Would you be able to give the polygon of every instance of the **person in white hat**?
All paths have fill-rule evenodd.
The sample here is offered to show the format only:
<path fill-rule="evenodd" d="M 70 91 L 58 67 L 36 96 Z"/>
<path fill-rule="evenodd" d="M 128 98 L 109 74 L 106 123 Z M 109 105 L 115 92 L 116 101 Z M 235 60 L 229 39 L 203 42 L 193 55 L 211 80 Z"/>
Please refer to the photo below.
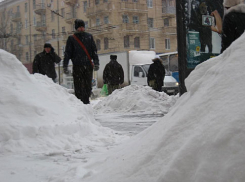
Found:
<path fill-rule="evenodd" d="M 221 53 L 227 49 L 232 43 L 234 41 L 238 38 L 244 33 L 245 29 L 245 7 L 244 0 L 224 0 L 224 3 L 223 3 L 225 10 L 222 32 L 222 46 Z"/>

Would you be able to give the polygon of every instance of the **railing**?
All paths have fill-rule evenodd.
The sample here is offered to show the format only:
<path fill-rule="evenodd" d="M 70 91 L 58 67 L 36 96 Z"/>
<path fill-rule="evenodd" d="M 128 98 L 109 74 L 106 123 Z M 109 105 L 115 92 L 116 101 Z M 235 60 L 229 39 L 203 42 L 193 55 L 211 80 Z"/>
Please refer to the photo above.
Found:
<path fill-rule="evenodd" d="M 35 13 L 39 14 L 40 13 L 46 12 L 46 4 L 44 3 L 39 3 L 41 4 L 37 4 L 35 9 Z"/>
<path fill-rule="evenodd" d="M 13 13 L 12 16 L 12 21 L 19 20 L 21 20 L 21 16 L 20 12 L 15 12 L 17 13 Z"/>
<path fill-rule="evenodd" d="M 143 11 L 141 12 L 146 11 L 149 9 L 147 9 L 147 5 L 145 4 L 135 3 L 121 2 L 120 5 L 120 9 L 123 10 L 129 10 L 138 11 Z"/>
<path fill-rule="evenodd" d="M 88 8 L 86 13 L 87 13 L 88 16 L 91 15 L 100 13 L 109 11 L 113 9 L 112 3 L 105 3 L 95 6 L 93 6 Z"/>
<path fill-rule="evenodd" d="M 77 0 L 65 0 L 64 2 L 69 5 L 75 5 L 77 2 Z"/>
<path fill-rule="evenodd" d="M 39 22 L 41 21 L 37 22 L 36 27 L 37 28 L 47 27 L 46 26 L 46 22 L 43 21 Z"/>
<path fill-rule="evenodd" d="M 68 12 L 70 13 L 66 13 L 66 20 L 76 19 L 77 18 L 76 13 L 74 13 Z"/>

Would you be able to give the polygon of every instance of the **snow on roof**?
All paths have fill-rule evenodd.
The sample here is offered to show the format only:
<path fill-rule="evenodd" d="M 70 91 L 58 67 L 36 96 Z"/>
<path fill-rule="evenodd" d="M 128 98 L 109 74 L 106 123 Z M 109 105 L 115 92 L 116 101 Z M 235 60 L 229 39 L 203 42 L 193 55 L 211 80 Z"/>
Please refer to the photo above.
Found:
<path fill-rule="evenodd" d="M 245 93 L 244 95 L 245 85 L 244 81 L 245 75 L 245 63 L 244 59 L 245 55 L 245 33 L 221 55 L 211 59 L 201 64 L 191 73 L 186 82 L 188 92 L 183 95 L 167 115 L 151 127 L 141 133 L 130 141 L 107 154 L 109 156 L 105 160 L 90 166 L 90 168 L 84 176 L 84 178 L 80 177 L 80 181 L 87 182 L 116 182 L 188 182 L 193 181 L 204 182 L 216 182 L 245 181 L 245 122 Z"/>

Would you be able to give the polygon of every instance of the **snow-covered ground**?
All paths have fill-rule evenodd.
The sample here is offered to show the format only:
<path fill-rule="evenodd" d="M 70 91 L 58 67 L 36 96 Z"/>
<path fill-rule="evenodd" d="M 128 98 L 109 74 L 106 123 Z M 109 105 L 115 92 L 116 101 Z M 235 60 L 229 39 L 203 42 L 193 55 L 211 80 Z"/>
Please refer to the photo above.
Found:
<path fill-rule="evenodd" d="M 245 176 L 245 107 L 244 58 L 245 34 L 229 48 L 221 55 L 207 61 L 200 65 L 191 73 L 186 82 L 188 92 L 178 99 L 164 94 L 159 94 L 146 87 L 131 86 L 115 92 L 109 97 L 96 101 L 90 106 L 85 106 L 66 90 L 53 83 L 43 76 L 30 76 L 20 63 L 12 55 L 0 50 L 0 96 L 0 181 L 14 182 L 19 181 L 66 182 L 194 182 L 245 182 Z M 100 123 L 111 128 L 103 128 Z M 146 123 L 140 125 L 141 121 Z M 93 107 L 95 111 L 93 116 Z M 123 122 L 122 126 L 118 126 Z"/>

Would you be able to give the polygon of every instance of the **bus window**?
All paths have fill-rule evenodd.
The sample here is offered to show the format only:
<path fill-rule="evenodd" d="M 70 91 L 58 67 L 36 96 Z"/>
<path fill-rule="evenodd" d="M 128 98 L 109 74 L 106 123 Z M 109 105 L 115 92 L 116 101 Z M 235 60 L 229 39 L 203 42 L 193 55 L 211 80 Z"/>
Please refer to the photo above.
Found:
<path fill-rule="evenodd" d="M 169 70 L 168 67 L 169 66 L 168 61 L 168 55 L 164 56 L 160 56 L 160 57 L 163 62 L 163 64 L 166 70 L 168 71 Z"/>
<path fill-rule="evenodd" d="M 170 65 L 170 69 L 168 69 L 172 72 L 174 72 L 178 71 L 178 54 L 172 54 L 174 55 L 170 55 L 169 62 L 170 60 L 170 64 L 168 65 Z"/>

